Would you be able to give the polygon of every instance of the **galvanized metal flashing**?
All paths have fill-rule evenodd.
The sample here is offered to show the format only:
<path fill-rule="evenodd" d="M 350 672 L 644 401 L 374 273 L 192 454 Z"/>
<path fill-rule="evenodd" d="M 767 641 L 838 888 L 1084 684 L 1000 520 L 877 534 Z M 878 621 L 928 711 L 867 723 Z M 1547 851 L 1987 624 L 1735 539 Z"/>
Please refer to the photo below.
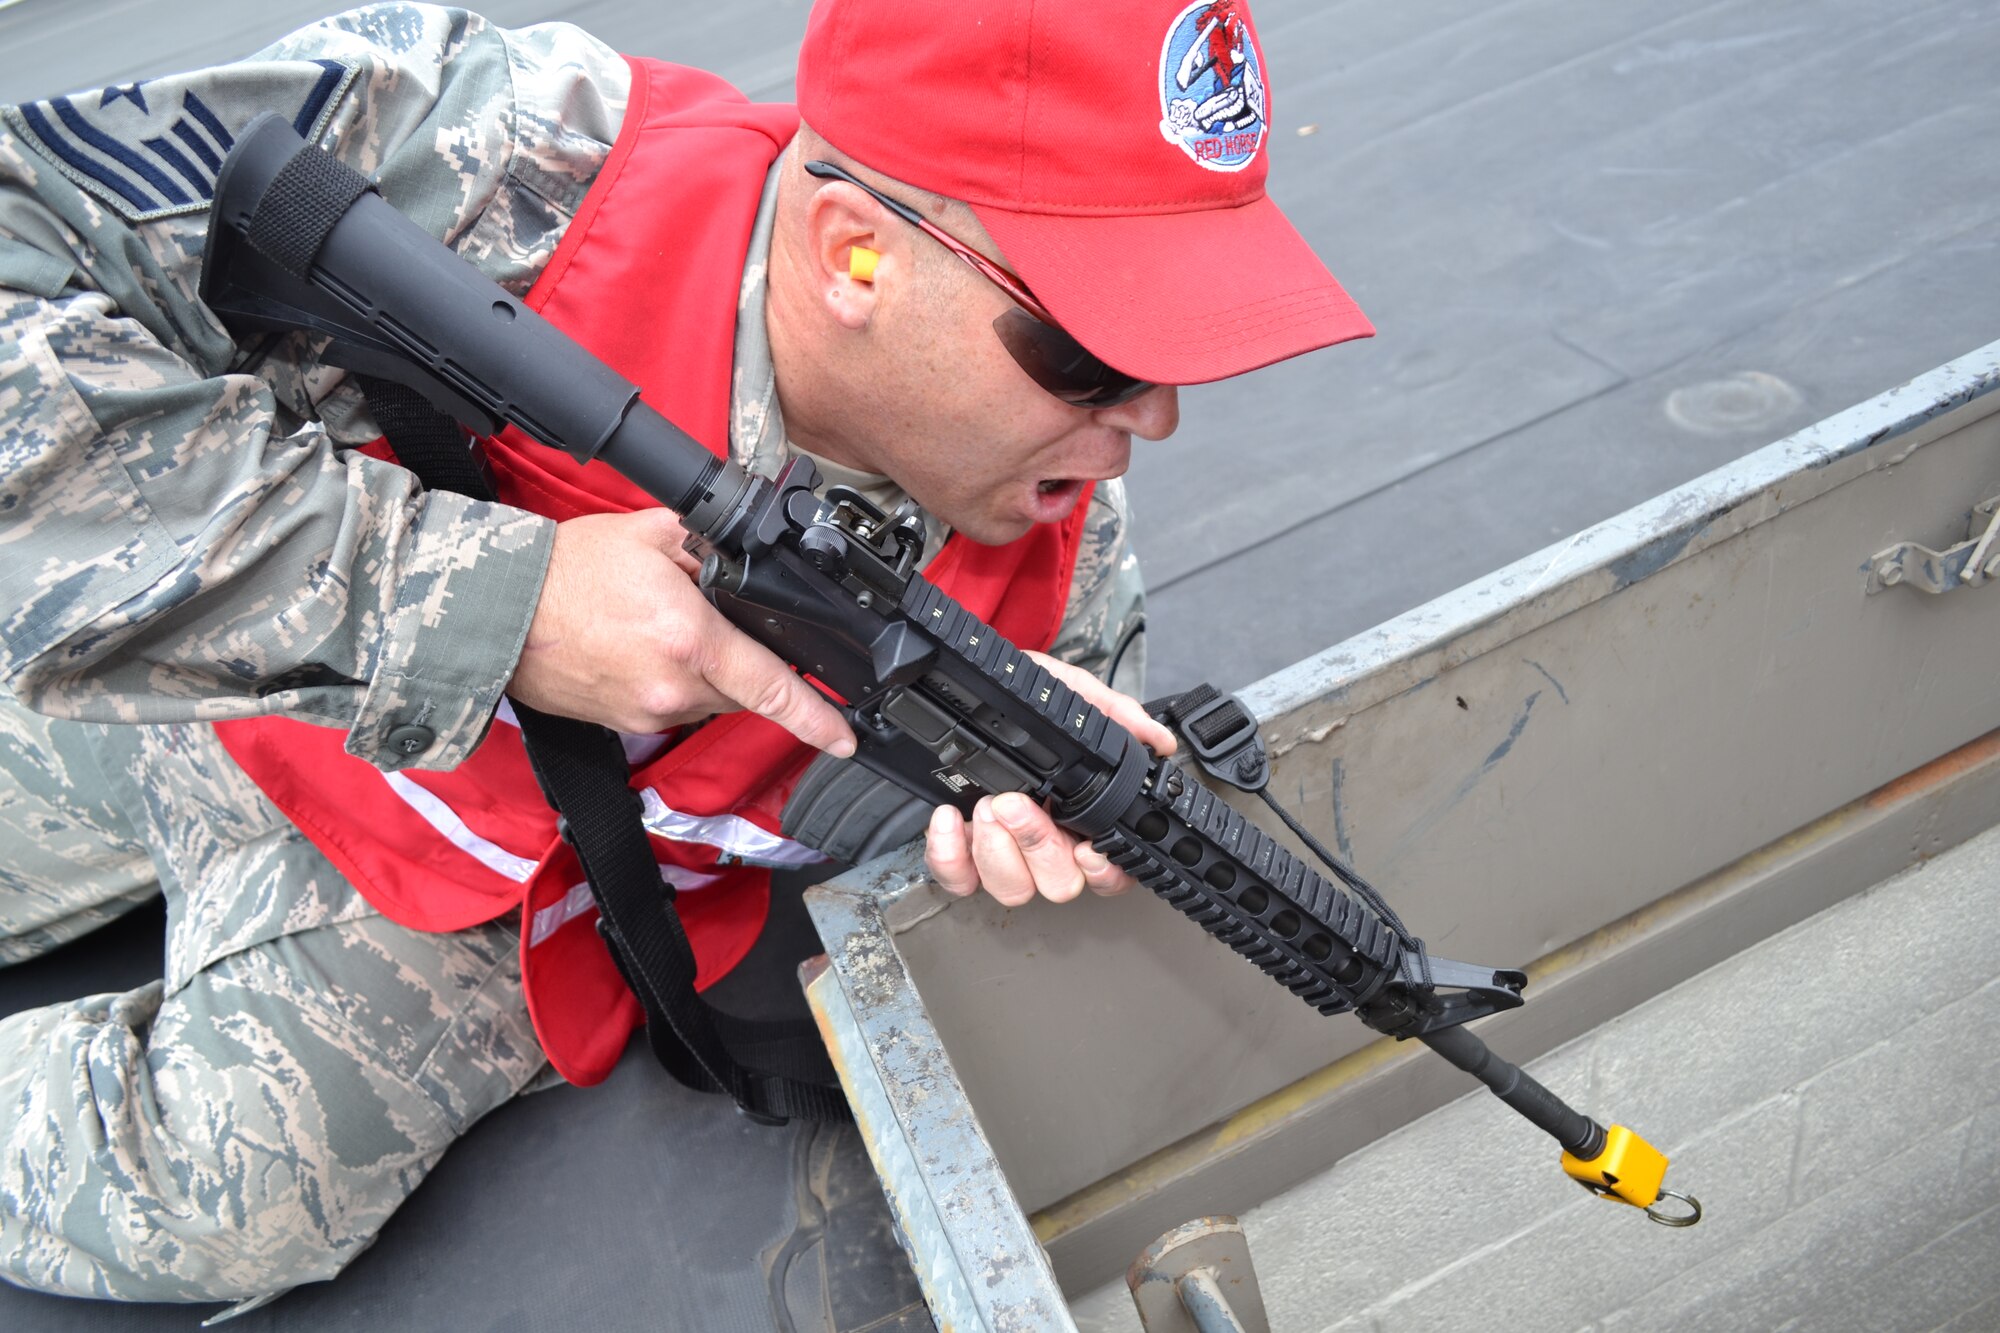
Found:
<path fill-rule="evenodd" d="M 1324 737 L 1350 714 L 1424 683 L 1475 656 L 1616 592 L 1872 470 L 1898 464 L 1936 437 L 1927 427 L 1969 403 L 1984 399 L 1987 413 L 2000 409 L 2000 341 L 1996 341 L 1677 488 L 1270 676 L 1240 691 L 1245 703 L 1264 721 L 1266 742 L 1275 756 Z M 1906 449 L 1876 450 L 1886 441 L 1907 438 Z"/>
<path fill-rule="evenodd" d="M 1531 1056 L 1923 853 L 1992 822 L 1995 742 L 1967 743 L 2000 724 L 1991 692 L 1877 688 L 1924 678 L 1900 665 L 1918 639 L 1945 661 L 1991 640 L 1992 602 L 1919 624 L 1917 599 L 1867 599 L 1864 563 L 1892 528 L 1920 535 L 2000 465 L 2000 342 L 1274 676 L 1247 691 L 1308 821 L 1391 885 L 1400 907 L 1509 961 L 1541 954 L 1534 1004 L 1491 1025 L 1512 1058 Z M 814 1002 L 934 1306 L 945 1326 L 983 1328 L 1059 1299 L 1053 1274 L 1072 1284 L 1100 1280 L 1173 1220 L 1241 1208 L 1463 1089 L 1452 1071 L 1286 1007 L 1249 973 L 1147 899 L 1013 910 L 947 898 L 927 882 L 919 852 L 909 848 L 809 895 L 834 965 L 814 985 Z M 1755 746 L 1792 753 L 1799 760 L 1758 762 Z M 1061 1311 L 1015 1326 L 1068 1327 Z M 1019 1205 L 1042 1209 L 1028 1231 Z"/>
<path fill-rule="evenodd" d="M 807 996 L 900 1229 L 933 1316 L 946 1333 L 1063 1333 L 1074 1328 L 1050 1264 L 995 1157 L 884 919 L 883 904 L 928 891 L 920 846 L 913 845 L 806 894 L 815 925 L 829 946 L 827 966 L 807 986 Z"/>

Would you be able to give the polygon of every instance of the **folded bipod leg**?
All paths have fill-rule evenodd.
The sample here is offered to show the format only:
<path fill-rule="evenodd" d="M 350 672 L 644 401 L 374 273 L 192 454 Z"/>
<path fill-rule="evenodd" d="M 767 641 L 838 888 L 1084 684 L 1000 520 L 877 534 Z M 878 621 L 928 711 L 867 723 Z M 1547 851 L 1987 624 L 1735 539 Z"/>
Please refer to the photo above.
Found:
<path fill-rule="evenodd" d="M 1564 1150 L 1561 1162 L 1564 1171 L 1595 1195 L 1641 1208 L 1654 1222 L 1673 1227 L 1692 1226 L 1702 1218 L 1701 1204 L 1693 1196 L 1663 1188 L 1668 1158 L 1625 1126 L 1614 1125 L 1608 1130 L 1572 1108 L 1521 1069 L 1493 1053 L 1480 1038 L 1463 1027 L 1448 1027 L 1421 1034 L 1419 1039 L 1447 1061 L 1481 1081 L 1504 1103 L 1557 1140 Z M 1662 1208 L 1662 1199 L 1678 1200 L 1684 1209 Z"/>

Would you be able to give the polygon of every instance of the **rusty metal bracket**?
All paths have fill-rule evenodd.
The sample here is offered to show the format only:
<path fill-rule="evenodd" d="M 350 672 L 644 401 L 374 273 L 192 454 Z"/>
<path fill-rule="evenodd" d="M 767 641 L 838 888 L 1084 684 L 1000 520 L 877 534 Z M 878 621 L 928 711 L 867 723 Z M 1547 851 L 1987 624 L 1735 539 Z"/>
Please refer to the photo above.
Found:
<path fill-rule="evenodd" d="M 1868 565 L 1866 592 L 1871 595 L 1891 586 L 1907 586 L 1935 596 L 1962 587 L 1973 587 L 2000 577 L 2000 495 L 1978 503 L 1970 513 L 1966 540 L 1939 552 L 1912 542 L 1901 543 L 1874 555 Z"/>
<path fill-rule="evenodd" d="M 1146 1333 L 1269 1333 L 1269 1325 L 1244 1231 L 1235 1217 L 1211 1216 L 1190 1221 L 1163 1234 L 1137 1258 L 1127 1273 L 1127 1282 Z"/>
<path fill-rule="evenodd" d="M 807 995 L 933 1317 L 940 1328 L 960 1333 L 1077 1333 L 1046 1254 L 1009 1186 L 900 952 L 883 909 L 901 895 L 921 889 L 927 873 L 919 841 L 806 894 L 820 938 L 831 942 L 826 960 L 810 961 L 800 969 Z"/>

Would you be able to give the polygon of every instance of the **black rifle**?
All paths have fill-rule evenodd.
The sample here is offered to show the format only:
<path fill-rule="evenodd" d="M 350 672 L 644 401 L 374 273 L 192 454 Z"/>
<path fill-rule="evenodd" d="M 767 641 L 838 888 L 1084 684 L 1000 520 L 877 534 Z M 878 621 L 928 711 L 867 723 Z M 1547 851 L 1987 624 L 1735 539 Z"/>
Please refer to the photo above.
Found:
<path fill-rule="evenodd" d="M 1431 958 L 1372 891 L 1286 815 L 1286 821 L 1368 905 L 1324 877 L 1218 797 L 1194 772 L 1263 796 L 1269 770 L 1254 719 L 1235 699 L 1207 689 L 1170 702 L 1169 718 L 1189 743 L 1193 760 L 1154 757 L 1127 732 L 914 571 L 924 546 L 924 520 L 911 504 L 891 516 L 845 487 L 826 490 L 812 462 L 796 458 L 772 481 L 707 451 L 639 398 L 637 389 L 385 202 L 366 181 L 268 114 L 242 134 L 217 184 L 202 297 L 233 329 L 304 330 L 333 339 L 327 359 L 413 388 L 481 436 L 512 424 L 539 441 L 617 470 L 682 517 L 708 598 L 734 625 L 831 691 L 858 738 L 856 761 L 925 800 L 969 810 L 981 795 L 1019 790 L 1046 804 L 1060 824 L 1325 1015 L 1352 1010 L 1375 1031 L 1425 1042 L 1563 1145 L 1565 1167 L 1588 1187 L 1679 1225 L 1699 1216 L 1656 1213 L 1666 1160 L 1623 1127 L 1606 1130 L 1492 1052 L 1462 1024 L 1520 1004 L 1526 974 Z"/>

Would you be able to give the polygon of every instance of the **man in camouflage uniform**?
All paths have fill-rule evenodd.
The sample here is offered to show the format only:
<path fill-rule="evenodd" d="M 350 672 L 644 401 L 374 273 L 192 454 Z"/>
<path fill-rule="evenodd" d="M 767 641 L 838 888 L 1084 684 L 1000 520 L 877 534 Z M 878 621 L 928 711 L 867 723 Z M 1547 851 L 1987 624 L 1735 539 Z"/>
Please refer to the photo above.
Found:
<path fill-rule="evenodd" d="M 349 750 L 383 767 L 452 767 L 480 741 L 514 669 L 552 556 L 556 524 L 506 507 L 420 489 L 408 472 L 349 451 L 378 435 L 354 386 L 299 339 L 239 349 L 196 298 L 209 186 L 220 153 L 256 112 L 278 108 L 505 287 L 524 292 L 544 265 L 616 137 L 630 72 L 612 51 L 565 25 L 504 32 L 461 12 L 391 4 L 328 19 L 235 66 L 9 109 L 0 124 L 0 681 L 0 965 L 36 956 L 164 893 L 169 914 L 164 978 L 136 990 L 20 1013 L 0 1022 L 0 1277 L 46 1291 L 129 1300 L 245 1301 L 334 1275 L 358 1253 L 458 1134 L 545 1069 L 522 1001 L 514 924 L 422 935 L 384 920 L 236 768 L 206 722 L 275 711 L 347 729 Z M 1099 485 L 1056 654 L 1139 689 L 1141 589 L 1119 483 Z M 734 377 L 733 450 L 769 471 L 788 455 L 761 316 L 774 190 L 768 188 L 746 271 Z M 389 732 L 416 725 L 435 738 L 416 756 L 387 745 Z M 893 504 L 894 482 L 822 466 Z"/>

